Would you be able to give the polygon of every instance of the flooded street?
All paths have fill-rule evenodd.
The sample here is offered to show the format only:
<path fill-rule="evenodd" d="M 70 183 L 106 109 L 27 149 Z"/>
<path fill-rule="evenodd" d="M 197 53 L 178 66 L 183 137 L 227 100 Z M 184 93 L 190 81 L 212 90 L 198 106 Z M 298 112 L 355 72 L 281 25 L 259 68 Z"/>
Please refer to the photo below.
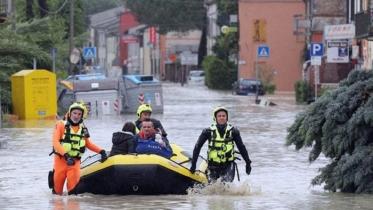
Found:
<path fill-rule="evenodd" d="M 306 107 L 295 105 L 295 97 L 293 93 L 278 93 L 274 95 L 267 95 L 260 98 L 276 103 L 278 106 L 263 106 L 255 105 L 255 96 L 236 96 L 227 91 L 213 91 L 201 86 L 194 87 L 171 83 L 163 84 L 164 113 L 152 115 L 161 121 L 168 134 L 168 139 L 191 152 L 198 137 L 202 130 L 212 124 L 212 110 L 219 105 L 224 105 L 229 111 L 229 122 L 240 130 L 242 138 L 248 150 L 252 163 L 252 171 L 250 176 L 245 174 L 245 161 L 238 161 L 240 181 L 236 178 L 233 184 L 224 189 L 211 189 L 202 190 L 201 194 L 158 196 L 106 196 L 86 194 L 79 196 L 60 196 L 52 195 L 47 183 L 47 172 L 52 169 L 53 158 L 48 156 L 52 149 L 52 131 L 55 121 L 45 121 L 22 120 L 9 123 L 3 123 L 0 129 L 0 141 L 8 141 L 8 147 L 0 150 L 0 209 L 183 209 L 307 209 L 317 210 L 322 209 L 340 209 L 344 210 L 359 209 L 372 209 L 373 203 L 373 196 L 337 193 L 330 193 L 323 190 L 322 186 L 311 187 L 310 182 L 318 173 L 318 169 L 327 164 L 328 160 L 322 157 L 310 165 L 308 161 L 308 150 L 295 151 L 294 147 L 284 147 L 285 139 L 287 134 L 286 130 L 293 122 L 297 113 Z M 119 116 L 90 117 L 85 121 L 89 129 L 92 141 L 101 147 L 107 149 L 111 149 L 111 137 L 113 132 L 120 130 L 125 122 L 135 120 L 137 114 L 128 114 Z M 206 158 L 207 142 L 200 154 Z M 94 153 L 88 151 L 83 159 Z"/>

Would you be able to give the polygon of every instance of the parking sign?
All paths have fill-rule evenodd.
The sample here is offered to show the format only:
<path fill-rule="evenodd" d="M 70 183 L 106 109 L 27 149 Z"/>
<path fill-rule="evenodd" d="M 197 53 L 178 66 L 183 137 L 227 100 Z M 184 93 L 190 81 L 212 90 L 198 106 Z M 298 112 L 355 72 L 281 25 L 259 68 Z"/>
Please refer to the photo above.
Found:
<path fill-rule="evenodd" d="M 323 56 L 324 52 L 324 48 L 323 43 L 311 43 L 310 50 L 310 55 L 313 56 Z"/>

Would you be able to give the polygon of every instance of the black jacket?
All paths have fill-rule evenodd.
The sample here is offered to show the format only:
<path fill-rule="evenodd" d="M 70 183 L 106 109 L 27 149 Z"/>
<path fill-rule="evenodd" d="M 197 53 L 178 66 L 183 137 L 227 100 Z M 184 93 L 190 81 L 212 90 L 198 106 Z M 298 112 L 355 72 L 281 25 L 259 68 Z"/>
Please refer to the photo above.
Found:
<path fill-rule="evenodd" d="M 119 154 L 128 154 L 132 143 L 133 141 L 133 134 L 130 132 L 126 132 L 121 131 L 113 133 L 112 140 L 113 145 L 111 150 L 110 155 L 111 156 Z"/>
<path fill-rule="evenodd" d="M 247 150 L 244 144 L 243 143 L 239 130 L 233 127 L 232 131 L 232 135 L 235 146 L 237 147 L 243 159 L 245 160 L 246 164 L 250 165 L 251 163 Z M 203 130 L 198 139 L 194 149 L 193 152 L 193 156 L 192 165 L 195 165 L 197 161 L 200 151 L 202 147 L 207 140 L 211 139 L 211 128 L 207 128 Z M 225 127 L 223 128 L 218 130 L 220 134 L 221 135 L 225 134 L 224 133 Z"/>

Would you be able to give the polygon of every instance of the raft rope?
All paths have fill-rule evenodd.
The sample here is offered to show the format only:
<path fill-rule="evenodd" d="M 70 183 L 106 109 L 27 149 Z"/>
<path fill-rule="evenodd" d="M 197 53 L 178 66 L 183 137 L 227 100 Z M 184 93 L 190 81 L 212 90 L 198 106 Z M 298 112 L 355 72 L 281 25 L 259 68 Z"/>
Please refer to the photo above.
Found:
<path fill-rule="evenodd" d="M 192 158 L 188 158 L 190 159 L 183 161 L 179 163 L 180 165 L 185 163 L 193 161 L 192 160 Z"/>
<path fill-rule="evenodd" d="M 89 156 L 82 161 L 80 162 L 83 163 L 87 160 L 93 157 L 94 156 L 99 155 L 97 154 L 96 154 L 92 156 Z"/>

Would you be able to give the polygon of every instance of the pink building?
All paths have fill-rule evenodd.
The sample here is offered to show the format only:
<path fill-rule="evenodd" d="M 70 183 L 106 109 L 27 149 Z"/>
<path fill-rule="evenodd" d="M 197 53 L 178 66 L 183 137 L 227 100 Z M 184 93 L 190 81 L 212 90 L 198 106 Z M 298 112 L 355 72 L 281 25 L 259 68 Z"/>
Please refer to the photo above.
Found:
<path fill-rule="evenodd" d="M 293 34 L 294 20 L 294 15 L 305 14 L 305 4 L 303 0 L 246 0 L 244 1 L 239 1 L 240 41 L 240 63 L 238 77 L 252 78 L 256 78 L 256 64 L 258 63 L 259 68 L 265 68 L 274 70 L 274 80 L 272 81 L 277 87 L 276 91 L 294 91 L 294 83 L 299 80 L 302 80 L 302 57 L 305 44 L 305 36 L 297 36 Z M 268 46 L 269 52 L 269 57 L 261 57 L 257 58 L 257 50 L 259 46 Z"/>

